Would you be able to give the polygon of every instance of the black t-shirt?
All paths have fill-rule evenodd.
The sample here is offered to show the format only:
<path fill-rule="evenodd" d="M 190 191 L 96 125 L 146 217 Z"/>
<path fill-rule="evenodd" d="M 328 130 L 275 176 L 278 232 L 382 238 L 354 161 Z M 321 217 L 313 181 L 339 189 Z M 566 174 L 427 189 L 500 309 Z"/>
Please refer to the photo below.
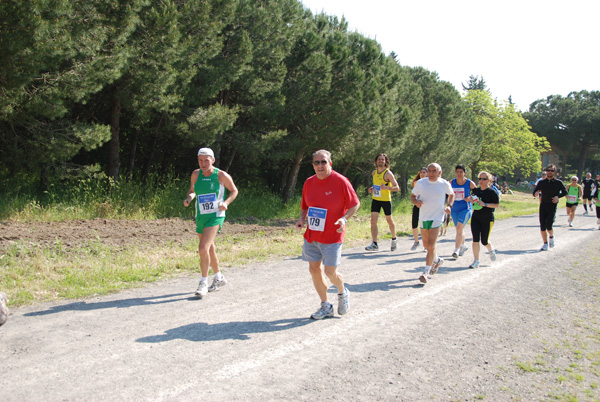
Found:
<path fill-rule="evenodd" d="M 490 204 L 495 204 L 499 203 L 499 196 L 497 192 L 493 189 L 488 187 L 485 191 L 478 187 L 470 191 L 472 195 L 476 195 L 482 202 Z M 489 218 L 492 222 L 494 219 L 494 208 L 484 207 L 478 210 L 474 210 L 473 214 L 475 217 L 476 213 L 478 217 Z"/>
<path fill-rule="evenodd" d="M 560 198 L 567 195 L 567 191 L 562 181 L 555 179 L 550 180 L 546 178 L 538 182 L 533 192 L 534 197 L 537 191 L 542 191 L 542 203 L 553 203 L 552 198 L 557 195 Z"/>
<path fill-rule="evenodd" d="M 589 194 L 591 194 L 592 189 L 592 185 L 595 184 L 595 180 L 591 179 L 583 179 L 581 183 L 582 184 L 584 193 Z"/>

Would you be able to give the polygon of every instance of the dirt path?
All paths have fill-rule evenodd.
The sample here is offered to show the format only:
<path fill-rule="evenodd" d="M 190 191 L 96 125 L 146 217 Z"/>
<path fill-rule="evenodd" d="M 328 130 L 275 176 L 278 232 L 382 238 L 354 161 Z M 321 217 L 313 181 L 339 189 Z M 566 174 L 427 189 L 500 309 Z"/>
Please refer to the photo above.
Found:
<path fill-rule="evenodd" d="M 600 285 L 597 274 L 600 263 L 600 233 L 593 217 L 578 217 L 577 227 L 567 229 L 562 212 L 556 222 L 557 247 L 541 253 L 537 217 L 529 216 L 500 221 L 493 227 L 492 240 L 498 250 L 498 261 L 492 265 L 484 254 L 481 269 L 470 270 L 471 252 L 455 261 L 448 257 L 453 248 L 453 229 L 439 243 L 439 253 L 448 260 L 426 287 L 417 283 L 425 253 L 409 251 L 411 241 L 404 238 L 396 252 L 365 253 L 363 249 L 345 249 L 341 271 L 351 293 L 351 311 L 345 316 L 316 322 L 307 318 L 319 305 L 305 264 L 297 258 L 227 271 L 228 286 L 200 301 L 192 296 L 198 277 L 184 277 L 109 296 L 26 307 L 13 310 L 9 323 L 0 329 L 0 353 L 3 369 L 0 378 L 0 401 L 81 401 L 136 400 L 169 401 L 294 400 L 511 401 L 569 400 L 590 401 L 599 399 L 600 367 Z M 330 300 L 335 301 L 335 290 L 330 288 Z"/>

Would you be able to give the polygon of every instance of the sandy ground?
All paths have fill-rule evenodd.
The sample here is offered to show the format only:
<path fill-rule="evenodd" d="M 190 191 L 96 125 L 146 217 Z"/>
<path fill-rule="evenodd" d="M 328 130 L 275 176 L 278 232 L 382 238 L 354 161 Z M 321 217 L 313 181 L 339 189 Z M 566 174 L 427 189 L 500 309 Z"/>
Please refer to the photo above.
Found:
<path fill-rule="evenodd" d="M 424 262 L 423 251 L 410 252 L 411 240 L 402 238 L 397 251 L 368 252 L 361 248 L 345 249 L 341 270 L 351 294 L 351 311 L 346 315 L 315 322 L 307 317 L 319 306 L 305 263 L 296 258 L 226 270 L 229 285 L 201 300 L 192 296 L 199 278 L 187 276 L 108 296 L 36 305 L 12 310 L 9 322 L 0 329 L 0 401 L 106 401 L 110 400 L 189 401 L 349 400 L 454 401 L 523 401 L 568 400 L 591 401 L 600 399 L 600 284 L 597 277 L 600 264 L 600 234 L 593 216 L 578 216 L 575 228 L 568 228 L 562 209 L 556 221 L 557 247 L 546 252 L 537 251 L 541 245 L 536 216 L 520 217 L 496 222 L 491 238 L 498 251 L 498 261 L 491 263 L 485 254 L 480 269 L 467 269 L 472 260 L 471 251 L 456 260 L 452 260 L 454 229 L 438 241 L 438 252 L 447 262 L 425 287 L 417 281 Z M 336 304 L 336 288 L 330 288 L 330 300 Z M 3 239 L 8 236 L 0 226 Z"/>

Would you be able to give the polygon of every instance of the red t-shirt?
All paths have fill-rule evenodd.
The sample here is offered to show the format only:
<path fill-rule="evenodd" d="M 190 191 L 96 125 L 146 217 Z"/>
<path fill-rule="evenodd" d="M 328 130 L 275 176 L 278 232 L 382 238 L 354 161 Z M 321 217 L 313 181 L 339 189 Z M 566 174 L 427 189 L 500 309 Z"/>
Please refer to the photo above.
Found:
<path fill-rule="evenodd" d="M 335 222 L 339 219 L 351 208 L 359 204 L 359 200 L 351 184 L 347 178 L 333 170 L 327 178 L 321 180 L 315 174 L 305 181 L 303 188 L 301 207 L 302 211 L 311 208 L 319 208 L 319 218 L 322 219 L 325 213 L 325 223 L 322 231 L 311 229 L 311 210 L 309 210 L 308 224 L 304 237 L 308 242 L 316 241 L 325 244 L 342 243 L 346 232 L 340 233 L 336 232 L 340 225 L 335 226 Z"/>

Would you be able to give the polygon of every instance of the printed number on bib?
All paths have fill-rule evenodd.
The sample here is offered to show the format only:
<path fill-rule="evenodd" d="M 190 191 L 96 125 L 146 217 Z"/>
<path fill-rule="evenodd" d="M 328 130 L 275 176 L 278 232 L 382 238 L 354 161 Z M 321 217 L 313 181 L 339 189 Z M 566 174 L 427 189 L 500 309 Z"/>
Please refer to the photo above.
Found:
<path fill-rule="evenodd" d="M 309 207 L 308 214 L 308 225 L 310 230 L 324 232 L 325 226 L 327 211 L 326 209 L 313 207 Z"/>
<path fill-rule="evenodd" d="M 453 189 L 455 196 L 455 201 L 460 201 L 464 200 L 465 196 L 465 189 L 463 188 L 455 188 Z"/>
<path fill-rule="evenodd" d="M 376 197 L 381 197 L 381 186 L 379 185 L 373 185 L 373 196 Z"/>
<path fill-rule="evenodd" d="M 567 196 L 567 201 L 570 203 L 576 203 L 577 201 L 577 196 L 571 195 L 567 195 L 566 198 Z"/>
<path fill-rule="evenodd" d="M 200 214 L 207 214 L 214 213 L 219 211 L 219 204 L 217 200 L 216 193 L 210 193 L 208 194 L 198 195 L 197 198 Z"/>

